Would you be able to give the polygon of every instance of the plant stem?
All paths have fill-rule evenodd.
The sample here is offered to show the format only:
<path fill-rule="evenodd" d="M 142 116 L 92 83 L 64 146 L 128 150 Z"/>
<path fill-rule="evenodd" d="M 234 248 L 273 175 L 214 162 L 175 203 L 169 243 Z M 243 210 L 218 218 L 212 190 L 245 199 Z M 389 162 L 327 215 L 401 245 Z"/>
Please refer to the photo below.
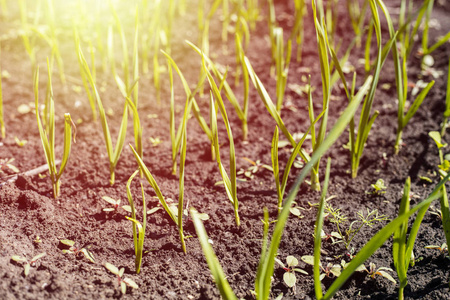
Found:
<path fill-rule="evenodd" d="M 398 130 L 397 133 L 394 149 L 395 149 L 395 154 L 398 154 L 399 153 L 401 140 L 402 134 L 402 130 Z"/>
<path fill-rule="evenodd" d="M 53 184 L 53 193 L 55 200 L 60 194 L 60 179 L 58 178 Z"/>
<path fill-rule="evenodd" d="M 115 181 L 115 168 L 114 166 L 110 166 L 110 184 L 111 186 L 114 185 Z"/>

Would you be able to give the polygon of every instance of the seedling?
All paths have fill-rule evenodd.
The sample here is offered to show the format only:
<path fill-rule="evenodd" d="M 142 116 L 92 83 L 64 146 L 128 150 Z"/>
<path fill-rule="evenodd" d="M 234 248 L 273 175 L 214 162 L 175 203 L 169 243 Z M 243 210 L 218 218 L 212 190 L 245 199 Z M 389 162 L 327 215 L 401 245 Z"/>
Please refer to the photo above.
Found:
<path fill-rule="evenodd" d="M 303 218 L 302 213 L 301 215 L 301 210 L 305 210 L 305 208 L 298 206 L 298 204 L 294 201 L 292 204 L 291 208 L 290 209 L 290 213 L 293 215 L 298 217 L 299 218 Z"/>
<path fill-rule="evenodd" d="M 336 238 L 340 238 L 342 243 L 343 241 L 346 248 L 349 249 L 350 244 L 353 239 L 360 230 L 365 226 L 372 227 L 376 223 L 381 222 L 387 220 L 387 217 L 384 215 L 378 215 L 378 210 L 371 210 L 367 209 L 367 213 L 365 216 L 363 212 L 358 212 L 357 215 L 359 219 L 351 222 L 347 230 L 343 231 L 340 224 L 344 224 L 349 219 L 343 214 L 342 214 L 340 209 L 335 209 L 327 202 L 326 210 L 329 215 L 330 222 L 336 224 L 337 233 L 331 233 Z"/>
<path fill-rule="evenodd" d="M 73 254 L 77 257 L 81 252 L 91 263 L 95 263 L 95 261 L 94 257 L 90 251 L 83 247 L 82 248 L 75 246 L 75 241 L 69 240 L 60 240 L 60 243 L 64 245 L 70 247 L 67 249 L 63 249 L 62 251 L 65 255 L 66 253 Z"/>
<path fill-rule="evenodd" d="M 325 277 L 330 278 L 332 278 L 340 276 L 342 267 L 341 265 L 337 264 L 328 263 L 325 268 L 322 265 L 322 263 L 319 263 L 321 271 L 322 269 L 322 274 L 320 274 L 320 281 L 322 281 Z M 301 256 L 302 261 L 306 263 L 314 266 L 314 256 L 305 255 L 307 256 Z"/>
<path fill-rule="evenodd" d="M 441 211 L 443 228 L 446 239 L 447 244 L 450 244 L 450 212 L 447 192 L 445 184 L 442 187 L 442 196 L 440 200 Z M 442 139 L 440 133 L 436 131 L 432 131 L 428 134 L 434 141 L 438 149 L 439 158 L 440 164 L 440 168 L 439 172 L 441 175 L 441 180 L 445 176 L 447 176 L 448 166 L 448 162 L 446 163 L 444 158 L 443 149 L 448 145 Z M 449 252 L 450 255 L 450 249 Z"/>
<path fill-rule="evenodd" d="M 372 192 L 367 192 L 370 194 L 377 195 L 381 195 L 385 193 L 387 188 L 384 183 L 384 180 L 382 179 L 378 179 L 375 184 L 371 184 L 371 186 L 373 190 Z"/>
<path fill-rule="evenodd" d="M 43 122 L 41 122 L 41 118 L 39 112 L 39 68 L 37 68 L 34 77 L 35 112 L 41 141 L 49 170 L 51 180 L 53 188 L 53 195 L 56 199 L 60 194 L 60 179 L 65 169 L 70 155 L 72 135 L 72 127 L 76 127 L 73 122 L 69 113 L 64 113 L 64 144 L 62 161 L 59 171 L 56 169 L 55 152 L 55 119 L 53 93 L 51 79 L 51 66 L 48 59 L 47 60 L 48 78 L 46 104 L 43 118 Z M 74 136 L 74 143 L 75 141 L 75 134 Z M 44 127 L 42 123 L 46 126 Z"/>
<path fill-rule="evenodd" d="M 105 110 L 90 69 L 84 57 L 83 53 L 79 44 L 78 45 L 78 57 L 79 63 L 82 69 L 82 75 L 89 84 L 95 97 L 99 112 L 107 152 L 109 160 L 110 178 L 110 185 L 113 185 L 115 181 L 115 170 L 125 141 L 128 116 L 128 105 L 127 101 L 132 103 L 129 98 L 125 101 L 122 119 L 116 144 L 114 148 L 112 143 L 110 130 L 107 121 Z M 134 82 L 127 91 L 127 94 L 130 94 L 136 85 L 137 81 Z"/>
<path fill-rule="evenodd" d="M 25 140 L 21 140 L 16 136 L 15 135 L 14 139 L 16 143 L 19 147 L 22 147 L 26 145 L 28 141 L 24 139 Z"/>
<path fill-rule="evenodd" d="M 442 254 L 445 255 L 445 254 L 448 250 L 448 246 L 445 242 L 440 246 L 434 245 L 429 245 L 424 247 L 427 249 L 434 249 L 439 251 L 441 255 Z"/>
<path fill-rule="evenodd" d="M 3 173 L 8 169 L 13 172 L 15 173 L 19 173 L 19 169 L 12 164 L 12 161 L 13 163 L 15 159 L 13 158 L 9 158 L 11 159 L 0 159 L 0 174 Z"/>
<path fill-rule="evenodd" d="M 4 121 L 3 104 L 3 100 L 2 81 L 2 69 L 0 64 L 0 136 L 3 140 L 6 136 L 5 127 Z M 1 43 L 0 45 L 0 59 L 1 57 Z"/>
<path fill-rule="evenodd" d="M 243 175 L 248 178 L 251 179 L 253 179 L 255 173 L 257 173 L 261 168 L 266 169 L 272 171 L 273 171 L 272 167 L 268 165 L 261 163 L 261 161 L 259 160 L 253 161 L 245 157 L 242 158 L 251 164 L 251 166 L 246 169 L 239 169 L 241 170 L 237 172 L 237 175 Z"/>
<path fill-rule="evenodd" d="M 157 146 L 163 142 L 160 138 L 161 137 L 154 137 L 156 138 L 149 137 L 149 139 L 152 145 L 152 147 L 156 147 Z"/>
<path fill-rule="evenodd" d="M 44 253 L 41 253 L 35 256 L 29 261 L 24 257 L 19 256 L 15 255 L 11 257 L 12 260 L 19 263 L 24 263 L 23 265 L 24 269 L 24 273 L 25 277 L 28 276 L 30 269 L 31 266 L 35 267 L 36 265 L 36 261 L 46 255 L 45 251 Z"/>
<path fill-rule="evenodd" d="M 123 278 L 123 276 L 125 269 L 123 268 L 119 269 L 115 266 L 107 262 L 105 263 L 104 264 L 105 268 L 115 275 L 117 276 L 117 281 L 119 286 L 120 286 L 122 294 L 126 294 L 127 285 L 128 286 L 132 288 L 136 289 L 140 288 L 138 286 L 132 279 L 128 278 Z"/>
<path fill-rule="evenodd" d="M 365 270 L 367 272 L 371 279 L 372 278 L 373 279 L 377 276 L 375 275 L 381 276 L 392 282 L 393 284 L 397 284 L 397 283 L 393 277 L 388 273 L 385 271 L 389 271 L 393 272 L 393 270 L 391 268 L 383 267 L 376 268 L 376 267 L 375 263 L 371 262 L 369 265 L 369 269 L 368 269 L 363 265 L 362 264 L 363 270 Z"/>
<path fill-rule="evenodd" d="M 147 222 L 146 220 L 148 212 L 146 210 L 147 205 L 146 204 L 144 191 L 142 183 L 141 184 L 142 199 L 143 215 L 143 219 L 142 224 L 137 220 L 136 215 L 136 211 L 133 197 L 130 188 L 132 181 L 137 174 L 139 170 L 136 170 L 130 177 L 128 181 L 126 186 L 127 192 L 127 197 L 130 203 L 129 207 L 133 217 L 125 217 L 133 223 L 133 240 L 135 248 L 135 261 L 136 273 L 139 274 L 142 261 L 143 247 Z"/>
<path fill-rule="evenodd" d="M 276 262 L 283 268 L 285 272 L 283 276 L 283 279 L 285 283 L 289 288 L 293 288 L 294 293 L 295 295 L 295 285 L 297 280 L 295 274 L 295 272 L 301 273 L 307 275 L 308 275 L 308 273 L 302 269 L 298 268 L 294 268 L 298 265 L 298 259 L 293 256 L 287 256 L 286 259 L 286 265 L 280 260 L 276 258 L 275 259 Z"/>
<path fill-rule="evenodd" d="M 108 212 L 114 211 L 117 212 L 121 201 L 120 199 L 118 200 L 112 198 L 108 196 L 103 196 L 102 199 L 114 206 L 109 208 L 104 208 L 103 211 Z M 130 205 L 124 205 L 120 207 L 128 212 L 131 212 L 131 208 Z"/>
<path fill-rule="evenodd" d="M 234 141 L 230 123 L 226 111 L 219 87 L 216 84 L 211 74 L 206 65 L 205 60 L 203 56 L 202 61 L 203 69 L 207 76 L 211 88 L 210 97 L 211 134 L 216 156 L 216 160 L 218 164 L 219 170 L 223 180 L 227 196 L 231 203 L 232 203 L 235 215 L 235 221 L 237 226 L 240 226 L 240 219 L 238 211 L 239 205 L 237 195 L 236 161 L 235 152 Z M 221 161 L 219 146 L 219 142 L 217 124 L 217 113 L 219 110 L 221 114 L 227 133 L 229 141 L 229 156 L 230 175 L 229 177 Z M 219 85 L 221 86 L 225 79 L 225 76 Z"/>

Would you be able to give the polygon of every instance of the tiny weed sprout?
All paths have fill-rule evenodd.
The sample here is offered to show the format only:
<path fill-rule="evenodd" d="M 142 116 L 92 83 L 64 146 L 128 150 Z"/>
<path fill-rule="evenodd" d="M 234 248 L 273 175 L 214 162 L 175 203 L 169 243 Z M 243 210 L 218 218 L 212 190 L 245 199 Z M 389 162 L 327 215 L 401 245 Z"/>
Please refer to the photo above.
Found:
<path fill-rule="evenodd" d="M 87 249 L 83 247 L 82 248 L 75 246 L 75 241 L 69 240 L 60 240 L 60 242 L 66 249 L 61 250 L 64 254 L 68 253 L 69 254 L 74 254 L 77 258 L 80 253 L 84 255 L 84 257 L 88 259 L 91 263 L 95 263 L 95 260 L 93 254 Z"/>
<path fill-rule="evenodd" d="M 440 246 L 434 245 L 429 245 L 424 247 L 427 249 L 431 249 L 438 250 L 442 255 L 446 255 L 446 254 L 448 250 L 448 246 L 445 242 Z"/>
<path fill-rule="evenodd" d="M 44 117 L 45 129 L 41 122 L 39 111 L 39 68 L 37 68 L 34 77 L 35 112 L 41 141 L 48 166 L 51 180 L 53 187 L 53 195 L 56 199 L 60 194 L 60 178 L 66 167 L 70 155 L 72 135 L 72 127 L 75 128 L 74 124 L 69 113 L 64 114 L 65 123 L 64 124 L 64 144 L 62 162 L 59 171 L 57 171 L 55 160 L 55 118 L 53 94 L 51 80 L 51 67 L 48 59 L 47 58 L 48 77 L 46 106 L 46 111 L 44 111 Z M 74 136 L 74 142 L 75 140 L 75 134 Z"/>
<path fill-rule="evenodd" d="M 378 179 L 375 184 L 371 184 L 371 188 L 374 189 L 370 192 L 367 193 L 371 194 L 376 195 L 381 195 L 385 193 L 387 188 L 384 183 L 384 180 L 382 179 Z"/>
<path fill-rule="evenodd" d="M 11 163 L 13 163 L 15 159 L 13 158 L 9 158 L 11 159 L 0 159 L 0 174 L 5 173 L 5 172 L 8 168 L 8 170 L 14 173 L 18 173 L 20 172 L 18 168 Z"/>
<path fill-rule="evenodd" d="M 15 255 L 11 257 L 12 260 L 19 263 L 22 263 L 24 268 L 24 275 L 25 277 L 28 276 L 30 269 L 30 267 L 35 267 L 36 265 L 36 261 L 46 255 L 45 251 L 44 253 L 41 253 L 35 256 L 29 261 L 24 257 L 19 256 Z"/>
<path fill-rule="evenodd" d="M 134 289 L 138 289 L 139 287 L 138 286 L 132 279 L 128 278 L 123 278 L 123 276 L 125 269 L 123 268 L 119 269 L 115 266 L 107 262 L 105 264 L 104 262 L 104 267 L 112 273 L 117 276 L 117 280 L 118 284 L 120 287 L 122 294 L 126 294 L 127 286 L 128 286 Z"/>
<path fill-rule="evenodd" d="M 114 211 L 117 212 L 120 206 L 124 211 L 131 212 L 132 210 L 130 206 L 128 205 L 119 206 L 121 201 L 120 199 L 118 200 L 112 198 L 108 196 L 104 196 L 101 198 L 110 204 L 114 207 L 104 208 L 103 211 L 108 212 Z"/>
<path fill-rule="evenodd" d="M 285 264 L 280 260 L 277 258 L 275 258 L 275 261 L 283 268 L 285 272 L 283 276 L 283 280 L 285 283 L 289 288 L 293 288 L 294 293 L 295 295 L 295 286 L 297 279 L 295 273 L 296 272 L 308 275 L 308 273 L 302 269 L 298 268 L 294 268 L 298 265 L 298 259 L 293 256 L 287 256 L 286 259 L 286 264 Z"/>
<path fill-rule="evenodd" d="M 327 211 L 329 219 L 331 223 L 335 224 L 337 232 L 332 232 L 332 236 L 341 240 L 336 242 L 344 242 L 346 248 L 349 249 L 351 242 L 358 232 L 365 226 L 371 227 L 375 224 L 387 220 L 387 217 L 384 215 L 378 215 L 378 210 L 371 210 L 367 209 L 367 214 L 360 212 L 357 213 L 359 220 L 356 220 L 350 223 L 349 227 L 343 232 L 342 226 L 347 222 L 348 218 L 341 213 L 340 209 L 335 209 L 327 202 L 325 209 Z"/>
<path fill-rule="evenodd" d="M 393 277 L 387 272 L 385 271 L 389 271 L 393 272 L 392 268 L 382 267 L 377 268 L 375 264 L 372 261 L 369 265 L 369 269 L 367 269 L 363 264 L 362 266 L 362 270 L 366 271 L 371 278 L 374 279 L 377 275 L 385 278 L 391 282 L 395 285 L 397 284 L 397 283 Z"/>
<path fill-rule="evenodd" d="M 23 140 L 19 139 L 16 135 L 14 138 L 14 139 L 16 143 L 19 147 L 22 147 L 26 145 L 28 141 L 27 140 Z"/>
<path fill-rule="evenodd" d="M 323 268 L 322 263 L 320 263 L 320 268 L 322 272 L 319 277 L 321 282 L 325 277 L 329 278 L 338 277 L 341 273 L 342 266 L 338 264 L 335 264 L 329 263 L 324 267 Z M 310 265 L 314 265 L 314 256 L 310 256 L 306 255 L 301 257 L 302 261 Z"/>
<path fill-rule="evenodd" d="M 261 163 L 261 161 L 259 160 L 254 161 L 249 159 L 245 157 L 243 157 L 243 159 L 251 164 L 252 165 L 245 169 L 240 169 L 237 173 L 237 175 L 243 175 L 247 178 L 249 179 L 253 179 L 255 173 L 256 174 L 259 170 L 263 169 L 266 169 L 270 171 L 273 171 L 272 167 L 268 165 Z"/>

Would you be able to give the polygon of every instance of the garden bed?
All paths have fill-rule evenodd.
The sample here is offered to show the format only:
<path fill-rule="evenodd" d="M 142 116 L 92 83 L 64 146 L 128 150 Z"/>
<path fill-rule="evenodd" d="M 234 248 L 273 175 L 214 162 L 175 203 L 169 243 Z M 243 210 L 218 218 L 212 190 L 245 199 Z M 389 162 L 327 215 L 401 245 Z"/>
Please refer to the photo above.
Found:
<path fill-rule="evenodd" d="M 163 208 L 148 216 L 141 273 L 135 274 L 135 256 L 131 222 L 125 219 L 128 213 L 121 209 L 109 213 L 102 210 L 110 206 L 101 196 L 109 196 L 127 205 L 126 183 L 138 166 L 128 144 L 134 145 L 132 118 L 130 114 L 125 146 L 117 166 L 114 186 L 109 185 L 109 165 L 100 122 L 94 122 L 82 83 L 68 14 L 76 8 L 55 4 L 61 24 L 59 38 L 67 82 L 64 86 L 54 66 L 53 85 L 56 122 L 56 159 L 61 158 L 63 150 L 63 113 L 69 112 L 76 124 L 76 139 L 61 184 L 61 195 L 55 200 L 47 171 L 33 176 L 19 174 L 16 181 L 2 184 L 0 191 L 0 294 L 3 299 L 106 299 L 122 297 L 116 277 L 104 267 L 105 261 L 125 269 L 125 276 L 133 279 L 139 285 L 139 289 L 128 289 L 125 299 L 219 299 L 220 294 L 213 281 L 197 237 L 192 220 L 186 216 L 184 226 L 187 254 L 183 253 L 177 228 Z M 342 259 L 347 260 L 351 248 L 356 254 L 375 233 L 398 215 L 403 186 L 407 177 L 411 178 L 412 206 L 426 198 L 439 181 L 438 169 L 439 159 L 436 145 L 428 135 L 429 131 L 440 131 L 444 111 L 450 46 L 446 43 L 432 53 L 436 78 L 421 69 L 420 58 L 412 55 L 408 65 L 409 82 L 437 80 L 424 102 L 405 129 L 399 154 L 394 154 L 397 123 L 397 109 L 394 67 L 390 53 L 383 68 L 374 103 L 374 109 L 381 111 L 368 138 L 357 177 L 352 180 L 349 151 L 343 147 L 349 142 L 347 130 L 321 160 L 320 179 L 324 178 L 326 157 L 331 157 L 331 170 L 328 196 L 335 196 L 328 202 L 347 217 L 344 228 L 359 219 L 356 213 L 376 210 L 387 219 L 361 229 L 346 249 L 343 243 L 332 243 L 331 238 L 322 240 L 322 261 L 340 265 Z M 222 180 L 216 161 L 212 161 L 210 141 L 193 116 L 188 120 L 185 177 L 185 204 L 209 215 L 204 224 L 213 248 L 236 295 L 241 298 L 251 299 L 262 246 L 263 228 L 263 208 L 267 206 L 271 222 L 277 219 L 277 195 L 273 173 L 261 166 L 251 177 L 239 175 L 237 191 L 241 224 L 236 226 L 233 208 L 222 185 L 216 183 Z M 14 1 L 8 1 L 9 12 L 1 19 L 2 47 L 1 58 L 3 100 L 6 136 L 0 143 L 0 160 L 15 159 L 11 163 L 23 173 L 46 164 L 33 107 L 34 103 L 32 68 L 18 31 L 21 27 L 19 9 Z M 139 112 L 143 130 L 144 160 L 166 198 L 178 199 L 179 177 L 172 174 L 172 157 L 169 127 L 170 117 L 170 88 L 165 58 L 160 54 L 161 100 L 157 102 L 152 72 L 139 78 Z M 301 256 L 314 254 L 314 226 L 320 194 L 304 183 L 295 200 L 301 210 L 301 217 L 290 214 L 278 251 L 278 258 L 283 261 L 290 255 L 295 256 L 309 276 L 297 273 L 295 292 L 283 282 L 283 269 L 276 264 L 272 284 L 272 298 L 283 292 L 286 299 L 315 298 L 312 267 L 300 260 Z M 450 261 L 446 255 L 424 246 L 443 244 L 445 240 L 441 219 L 431 211 L 439 212 L 439 204 L 436 200 L 423 219 L 414 250 L 416 264 L 407 271 L 409 284 L 404 291 L 406 299 L 449 299 Z M 307 93 L 299 94 L 294 85 L 306 86 L 310 74 L 316 111 L 322 108 L 322 94 L 320 68 L 312 10 L 308 2 L 304 29 L 305 35 L 301 63 L 293 55 L 281 117 L 291 134 L 304 132 L 309 125 Z M 243 141 L 240 121 L 230 103 L 225 103 L 234 138 L 237 169 L 247 170 L 253 166 L 246 158 L 271 166 L 271 142 L 276 124 L 250 82 L 247 141 Z M 185 38 L 198 45 L 196 1 L 188 1 L 187 14 L 175 18 L 171 39 L 171 54 L 190 85 L 197 85 L 202 58 L 185 43 Z M 270 95 L 275 98 L 276 82 L 270 75 L 271 56 L 267 22 L 267 5 L 261 5 L 262 11 L 245 53 Z M 398 286 L 380 276 L 371 279 L 366 272 L 356 272 L 336 295 L 335 299 L 396 299 Z M 230 66 L 228 80 L 239 99 L 243 94 L 243 83 L 234 88 L 235 55 L 233 34 L 221 41 L 220 8 L 210 27 L 210 57 L 221 66 Z M 119 130 L 124 100 L 110 73 L 101 71 L 99 56 L 97 81 L 108 117 L 114 143 Z M 430 43 L 450 30 L 450 3 L 436 1 L 432 16 L 441 26 L 430 29 Z M 338 82 L 333 90 L 329 110 L 329 129 L 349 102 Z M 276 1 L 277 18 L 287 37 L 294 21 L 294 4 L 288 1 Z M 52 50 L 39 38 L 36 43 L 38 63 L 41 69 L 40 93 L 43 100 L 47 81 L 45 60 Z M 117 8 L 131 46 L 134 33 L 134 5 L 121 3 Z M 354 37 L 343 4 L 339 10 L 337 37 L 342 40 L 342 50 Z M 391 238 L 365 264 L 372 262 L 378 267 L 393 267 Z M 70 239 L 93 253 L 95 264 L 82 256 L 63 252 L 64 246 L 60 240 Z M 175 72 L 176 125 L 181 122 L 186 95 Z M 229 142 L 223 122 L 218 118 L 222 162 L 228 171 Z M 10 259 L 14 255 L 30 257 L 46 252 L 25 277 L 21 264 Z M 349 60 L 358 73 L 358 84 L 362 84 L 365 69 L 358 61 L 364 54 L 364 45 L 353 50 Z M 202 114 L 209 121 L 209 87 L 206 82 L 204 95 L 196 98 Z M 159 205 L 154 189 L 143 179 L 148 210 Z M 289 147 L 279 149 L 280 168 L 282 172 L 290 154 Z M 375 193 L 371 186 L 382 178 L 387 188 L 381 193 Z M 140 203 L 140 187 L 135 179 L 131 189 L 136 201 Z M 5 166 L 0 181 L 5 183 L 15 171 Z M 337 229 L 328 218 L 323 225 L 326 235 Z M 293 168 L 288 179 L 288 190 L 301 169 Z M 387 1 L 391 12 L 398 11 L 400 1 Z M 109 8 L 98 22 L 112 23 Z M 335 279 L 327 277 L 322 282 L 326 290 Z M 17 109 L 22 103 L 30 106 L 30 113 Z M 383 39 L 388 40 L 389 34 L 383 22 Z M 28 142 L 20 147 L 14 137 Z M 388 272 L 397 280 L 396 271 Z"/>

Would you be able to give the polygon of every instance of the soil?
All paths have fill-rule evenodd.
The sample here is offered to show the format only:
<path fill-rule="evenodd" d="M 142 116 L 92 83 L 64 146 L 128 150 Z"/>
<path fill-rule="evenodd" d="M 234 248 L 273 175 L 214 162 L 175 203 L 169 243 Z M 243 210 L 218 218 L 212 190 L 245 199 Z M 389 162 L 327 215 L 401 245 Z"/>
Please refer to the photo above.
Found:
<path fill-rule="evenodd" d="M 61 195 L 55 200 L 47 171 L 33 176 L 19 175 L 16 181 L 2 184 L 0 190 L 0 299 L 219 299 L 220 295 L 212 279 L 191 220 L 185 217 L 187 255 L 182 251 L 176 226 L 162 209 L 149 216 L 144 246 L 145 251 L 140 275 L 135 274 L 132 228 L 125 211 L 103 212 L 110 205 L 101 198 L 106 195 L 126 203 L 126 182 L 138 166 L 128 146 L 124 148 L 117 167 L 115 185 L 109 185 L 109 165 L 100 122 L 93 122 L 84 90 L 76 90 L 81 84 L 72 36 L 69 4 L 57 4 L 67 9 L 58 16 L 60 45 L 68 82 L 64 87 L 54 71 L 53 86 L 56 110 L 56 158 L 62 155 L 63 113 L 70 112 L 77 124 L 77 134 L 66 170 L 62 176 Z M 389 219 L 397 217 L 404 181 L 411 176 L 412 205 L 427 197 L 439 180 L 436 172 L 439 159 L 435 144 L 428 136 L 428 132 L 440 129 L 443 116 L 450 46 L 447 42 L 432 54 L 435 61 L 433 68 L 443 74 L 435 79 L 421 70 L 419 58 L 412 55 L 409 64 L 409 82 L 437 80 L 424 103 L 405 129 L 402 147 L 398 156 L 394 154 L 397 113 L 395 82 L 392 61 L 389 57 L 383 69 L 374 105 L 380 112 L 368 139 L 357 178 L 351 180 L 349 151 L 342 147 L 349 141 L 345 133 L 322 159 L 321 180 L 326 156 L 333 158 L 328 196 L 336 196 L 329 202 L 348 218 L 345 228 L 358 219 L 357 213 L 375 210 Z M 185 203 L 210 216 L 204 223 L 215 252 L 236 295 L 241 298 L 253 299 L 254 280 L 261 250 L 263 229 L 263 208 L 268 207 L 271 221 L 277 218 L 277 196 L 272 172 L 261 167 L 251 178 L 238 183 L 240 227 L 235 224 L 233 209 L 222 186 L 216 184 L 221 178 L 216 162 L 211 160 L 209 139 L 192 117 L 188 123 L 185 186 Z M 0 160 L 14 158 L 13 163 L 22 173 L 46 164 L 33 109 L 28 113 L 20 113 L 17 107 L 34 101 L 30 63 L 18 32 L 20 27 L 18 7 L 15 1 L 8 1 L 9 15 L 1 18 L 2 48 L 2 69 L 11 75 L 3 78 L 4 115 L 7 135 L 0 143 Z M 171 173 L 171 146 L 169 130 L 169 104 L 170 94 L 167 70 L 161 74 L 162 87 L 160 104 L 156 99 L 152 76 L 144 73 L 139 83 L 139 109 L 144 132 L 144 160 L 166 198 L 178 199 L 179 178 Z M 440 218 L 430 210 L 423 220 L 414 251 L 417 262 L 408 272 L 409 284 L 405 291 L 405 299 L 449 299 L 450 260 L 436 250 L 424 249 L 428 245 L 441 245 L 445 240 Z M 312 14 L 309 6 L 305 21 L 305 42 L 301 62 L 293 58 L 290 68 L 284 107 L 280 115 L 291 133 L 303 132 L 308 127 L 307 96 L 295 93 L 289 84 L 305 85 L 304 79 L 310 74 L 314 90 L 313 97 L 319 111 L 322 99 L 320 71 Z M 226 106 L 233 130 L 238 169 L 248 169 L 251 165 L 244 157 L 271 165 L 270 147 L 275 124 L 252 85 L 250 96 L 248 141 L 243 142 L 240 122 L 229 102 Z M 299 257 L 313 254 L 313 232 L 317 208 L 308 204 L 318 202 L 320 195 L 304 183 L 297 197 L 297 205 L 303 208 L 301 218 L 291 215 L 284 232 L 278 255 L 281 261 L 291 254 L 300 260 L 299 267 L 312 274 L 312 267 L 302 262 Z M 185 44 L 184 40 L 198 41 L 196 12 L 175 18 L 171 54 L 190 84 L 196 85 L 201 64 L 200 57 Z M 263 14 L 251 36 L 251 41 L 246 53 L 270 95 L 275 96 L 275 79 L 270 76 L 270 47 L 268 42 L 267 7 L 263 6 Z M 380 276 L 373 278 L 357 271 L 336 295 L 335 299 L 396 299 L 398 287 Z M 109 73 L 102 72 L 99 65 L 97 82 L 102 84 L 101 96 L 106 109 L 112 111 L 108 120 L 114 141 L 117 136 L 124 100 Z M 314 299 L 312 275 L 297 274 L 295 292 L 283 283 L 283 269 L 276 265 L 271 289 L 273 298 L 283 293 L 285 299 Z M 211 57 L 223 66 L 230 65 L 229 83 L 235 70 L 234 41 L 230 34 L 226 43 L 221 42 L 221 23 L 219 18 L 213 18 L 210 31 Z M 433 16 L 441 26 L 430 30 L 430 43 L 450 29 L 450 2 L 436 1 Z M 115 276 L 102 266 L 106 262 L 125 268 L 125 276 L 134 280 L 139 286 L 122 296 Z M 348 251 L 342 243 L 333 244 L 330 239 L 323 241 L 323 262 L 340 263 L 342 258 L 348 260 Z M 294 2 L 276 1 L 277 19 L 287 35 L 293 26 Z M 393 269 L 391 238 L 365 263 Z M 333 100 L 330 106 L 329 129 L 348 103 L 343 90 L 337 85 L 333 90 Z M 362 228 L 349 245 L 355 254 L 388 220 Z M 339 11 L 337 34 L 344 50 L 354 35 L 342 4 Z M 62 239 L 69 239 L 93 253 L 96 263 L 91 263 L 83 255 L 63 254 Z M 38 40 L 38 61 L 41 68 L 41 104 L 45 93 L 46 79 L 45 58 L 51 51 L 45 43 Z M 22 265 L 12 261 L 11 256 L 18 255 L 30 258 L 42 252 L 46 253 L 25 278 Z M 127 3 L 118 10 L 131 39 L 134 19 L 134 6 Z M 219 120 L 220 151 L 224 165 L 228 169 L 228 141 L 223 123 Z M 357 70 L 360 83 L 364 77 L 364 67 L 357 62 L 365 50 L 361 47 L 353 50 L 350 60 Z M 183 112 L 185 94 L 176 76 L 177 125 Z M 158 205 L 154 190 L 143 180 L 148 210 Z M 197 98 L 202 113 L 207 120 L 209 101 L 207 88 L 203 96 Z M 371 185 L 381 178 L 387 186 L 385 193 L 373 195 Z M 290 154 L 289 148 L 282 148 L 279 153 L 282 172 Z M 132 192 L 136 201 L 141 202 L 139 179 L 132 183 Z M 328 218 L 323 226 L 326 234 L 337 230 Z M 301 169 L 292 168 L 288 183 L 288 189 Z M 134 143 L 131 116 L 126 143 Z M 388 1 L 391 12 L 398 11 L 400 1 Z M 5 167 L 0 182 L 5 182 L 13 172 Z M 111 22 L 111 17 L 107 9 L 99 21 Z M 325 289 L 331 285 L 333 278 L 324 278 L 323 285 Z M 242 98 L 242 83 L 233 90 Z M 22 147 L 15 142 L 15 137 L 28 142 Z M 197 8 L 197 1 L 188 1 L 188 8 Z M 161 139 L 161 144 L 151 143 L 150 137 Z M 433 182 L 424 181 L 420 176 L 429 176 Z M 388 30 L 383 22 L 384 42 Z M 439 202 L 434 202 L 434 211 L 439 211 Z M 159 63 L 166 65 L 162 56 Z M 387 271 L 396 279 L 396 273 Z"/>

